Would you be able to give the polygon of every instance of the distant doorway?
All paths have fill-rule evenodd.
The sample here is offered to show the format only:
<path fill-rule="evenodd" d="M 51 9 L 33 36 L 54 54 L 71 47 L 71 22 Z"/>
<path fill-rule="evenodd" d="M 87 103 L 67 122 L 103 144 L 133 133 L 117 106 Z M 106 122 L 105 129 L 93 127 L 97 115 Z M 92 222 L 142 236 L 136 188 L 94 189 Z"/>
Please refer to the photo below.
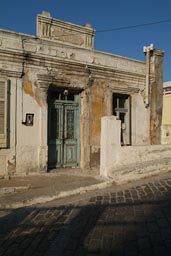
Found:
<path fill-rule="evenodd" d="M 62 90 L 50 89 L 48 96 L 48 168 L 50 169 L 60 167 L 74 167 L 79 166 L 79 157 L 80 159 L 79 148 L 80 143 L 79 136 L 80 133 L 79 130 L 80 121 L 79 116 L 79 111 L 80 107 L 79 100 L 79 94 L 75 92 L 67 90 Z"/>
<path fill-rule="evenodd" d="M 114 114 L 117 118 L 117 119 L 121 120 L 121 145 L 129 145 L 131 144 L 130 127 L 130 97 L 129 95 L 121 94 L 113 94 L 113 116 Z"/>

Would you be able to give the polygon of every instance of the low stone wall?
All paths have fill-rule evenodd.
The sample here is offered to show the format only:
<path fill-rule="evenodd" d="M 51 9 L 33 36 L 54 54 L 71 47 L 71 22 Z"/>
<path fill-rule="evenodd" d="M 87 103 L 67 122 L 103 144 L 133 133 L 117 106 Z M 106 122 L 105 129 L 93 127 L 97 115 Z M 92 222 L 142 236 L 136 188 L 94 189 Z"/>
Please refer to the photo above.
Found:
<path fill-rule="evenodd" d="M 162 135 L 161 138 L 162 144 L 171 144 L 171 125 L 167 124 L 169 125 L 165 124 L 167 125 L 162 125 L 161 130 L 162 134 L 161 132 Z"/>
<path fill-rule="evenodd" d="M 154 175 L 159 173 L 163 173 L 171 171 L 171 145 L 157 145 L 135 146 L 120 146 L 120 124 L 115 117 L 106 117 L 102 118 L 101 135 L 101 154 L 100 173 L 102 176 L 111 177 L 117 184 L 126 183 L 130 181 L 139 179 Z"/>
<path fill-rule="evenodd" d="M 114 178 L 116 183 L 123 183 L 154 175 L 159 173 L 163 173 L 171 171 L 171 145 L 152 145 L 150 146 L 139 146 L 121 147 L 120 149 L 115 151 L 113 161 L 113 168 L 108 169 L 108 176 Z"/>

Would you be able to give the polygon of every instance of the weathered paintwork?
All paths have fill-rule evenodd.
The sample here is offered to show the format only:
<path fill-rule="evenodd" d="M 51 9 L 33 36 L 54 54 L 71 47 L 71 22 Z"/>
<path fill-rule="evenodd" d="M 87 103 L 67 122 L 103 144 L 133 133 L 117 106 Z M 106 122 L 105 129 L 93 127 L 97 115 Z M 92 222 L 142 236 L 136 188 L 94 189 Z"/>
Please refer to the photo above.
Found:
<path fill-rule="evenodd" d="M 151 143 L 158 143 L 160 125 L 161 105 L 159 102 L 160 89 L 157 90 L 157 96 L 152 88 L 151 96 L 151 104 L 147 110 L 144 104 L 144 97 L 146 70 L 146 66 L 145 62 L 94 50 L 94 37 L 95 31 L 90 27 L 84 27 L 68 23 L 53 19 L 46 13 L 37 16 L 37 37 L 8 31 L 4 30 L 0 30 L 0 79 L 9 80 L 11 84 L 10 99 L 10 117 L 9 138 L 10 144 L 7 149 L 0 149 L 0 161 L 1 165 L 0 173 L 20 173 L 47 171 L 48 164 L 48 90 L 50 86 L 63 90 L 67 89 L 75 91 L 79 94 L 80 102 L 80 122 L 76 129 L 80 129 L 79 143 L 80 147 L 79 152 L 79 164 L 82 169 L 98 167 L 100 162 L 100 152 L 101 116 L 113 115 L 112 104 L 112 97 L 113 93 L 119 93 L 129 95 L 131 99 L 131 137 L 132 145 L 146 145 L 150 143 L 150 138 L 156 138 L 151 140 Z M 163 55 L 160 51 L 154 50 L 154 57 L 151 58 L 151 62 L 150 87 L 154 82 L 159 89 L 163 73 L 162 67 Z M 34 121 L 33 126 L 25 126 L 26 113 L 34 114 Z M 159 120 L 157 130 L 151 121 L 155 120 L 155 126 Z M 64 38 L 64 32 L 70 33 L 68 37 Z M 76 37 L 72 36 L 71 31 L 75 31 Z M 59 34 L 59 25 L 62 26 Z M 52 27 L 48 26 L 52 21 Z"/>

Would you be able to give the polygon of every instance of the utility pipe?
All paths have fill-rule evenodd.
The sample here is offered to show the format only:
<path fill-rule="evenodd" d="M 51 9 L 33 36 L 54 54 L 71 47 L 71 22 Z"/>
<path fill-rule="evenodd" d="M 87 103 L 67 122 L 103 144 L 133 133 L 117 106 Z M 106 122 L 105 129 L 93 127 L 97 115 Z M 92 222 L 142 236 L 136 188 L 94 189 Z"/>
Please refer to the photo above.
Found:
<path fill-rule="evenodd" d="M 149 104 L 149 86 L 150 70 L 150 53 L 149 48 L 146 53 L 146 82 L 145 97 L 145 107 L 148 108 Z"/>
<path fill-rule="evenodd" d="M 151 53 L 154 49 L 154 45 L 153 44 L 149 44 L 151 45 L 147 47 L 145 45 L 143 49 L 143 50 L 146 56 L 146 78 L 145 93 L 145 100 L 144 98 L 145 107 L 148 108 L 150 104 L 150 57 Z"/>

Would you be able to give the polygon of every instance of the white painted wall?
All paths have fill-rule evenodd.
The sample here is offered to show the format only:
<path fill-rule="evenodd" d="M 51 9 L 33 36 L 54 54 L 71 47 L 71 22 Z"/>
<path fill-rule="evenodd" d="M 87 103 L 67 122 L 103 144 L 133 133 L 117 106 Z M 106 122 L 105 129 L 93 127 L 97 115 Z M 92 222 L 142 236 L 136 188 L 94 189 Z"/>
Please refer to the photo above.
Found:
<path fill-rule="evenodd" d="M 145 103 L 144 105 L 143 97 L 140 92 L 132 95 L 131 96 L 131 131 L 132 145 L 149 145 L 150 141 L 149 139 L 149 135 L 150 129 L 149 130 L 150 124 L 150 113 L 149 108 L 145 108 Z"/>
<path fill-rule="evenodd" d="M 34 172 L 45 171 L 47 168 L 47 105 L 40 107 L 34 98 L 24 92 L 22 85 L 22 79 L 16 78 L 8 78 L 10 81 L 10 129 L 8 132 L 10 139 L 10 143 L 9 148 L 5 149 L 0 149 L 0 175 L 6 175 L 14 173 L 19 174 L 27 172 Z M 26 117 L 26 113 L 34 113 L 34 126 L 26 126 L 21 122 L 24 122 Z M 31 75 L 30 79 L 34 78 Z"/>
<path fill-rule="evenodd" d="M 121 125 L 121 121 L 116 119 L 116 117 L 114 116 L 103 116 L 101 120 L 101 141 L 100 160 L 100 174 L 104 176 L 109 176 L 108 174 L 109 170 L 113 168 L 114 162 L 114 158 L 113 153 L 119 151 L 120 147 Z"/>
<path fill-rule="evenodd" d="M 34 98 L 29 95 L 25 93 L 22 87 L 22 81 L 21 79 L 18 83 L 17 100 L 17 132 L 16 130 L 17 135 L 16 156 L 16 169 L 18 173 L 20 173 L 24 171 L 22 170 L 27 170 L 27 172 L 35 172 L 39 171 L 39 154 L 41 142 L 41 111 L 40 107 L 37 103 Z M 21 122 L 25 122 L 26 114 L 27 113 L 33 113 L 34 115 L 34 122 L 33 126 L 27 126 Z"/>
<path fill-rule="evenodd" d="M 125 146 L 121 147 L 118 142 L 118 135 L 120 139 L 119 129 L 120 131 L 120 125 L 119 121 L 113 118 L 109 117 L 102 117 L 101 144 L 101 151 L 100 174 L 103 176 L 108 177 L 112 177 L 117 184 L 123 183 L 141 178 L 150 176 L 155 174 L 160 173 L 168 172 L 171 168 L 171 145 L 154 145 L 132 146 Z M 116 135 L 115 137 L 112 133 Z"/>

